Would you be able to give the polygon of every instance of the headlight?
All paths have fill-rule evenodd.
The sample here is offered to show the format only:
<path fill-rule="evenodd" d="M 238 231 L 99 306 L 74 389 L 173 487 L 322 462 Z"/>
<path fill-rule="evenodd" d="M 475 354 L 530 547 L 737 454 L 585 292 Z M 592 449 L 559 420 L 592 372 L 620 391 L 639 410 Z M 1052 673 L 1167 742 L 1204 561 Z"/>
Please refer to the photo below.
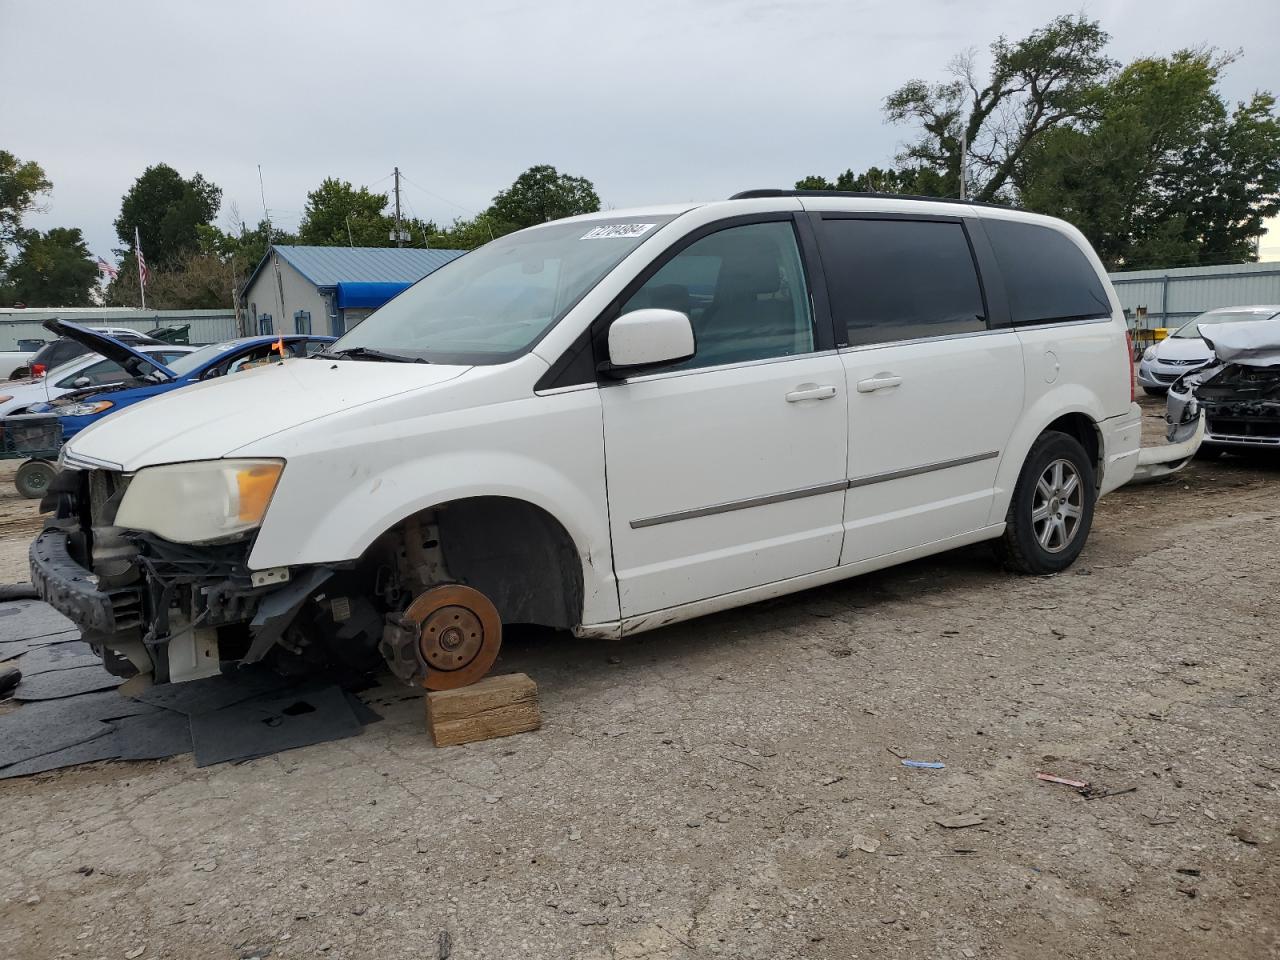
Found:
<path fill-rule="evenodd" d="M 1142 359 L 1149 362 L 1155 358 L 1156 348 L 1154 345 L 1149 347 L 1143 352 Z"/>
<path fill-rule="evenodd" d="M 54 410 L 61 416 L 87 416 L 97 414 L 109 409 L 115 405 L 110 401 L 98 401 L 94 402 L 74 403 L 60 407 L 55 406 Z"/>
<path fill-rule="evenodd" d="M 184 463 L 144 468 L 133 477 L 116 515 L 115 525 L 129 529 L 147 531 L 174 542 L 197 543 L 233 537 L 258 527 L 261 523 L 284 467 L 283 460 L 224 460 Z"/>

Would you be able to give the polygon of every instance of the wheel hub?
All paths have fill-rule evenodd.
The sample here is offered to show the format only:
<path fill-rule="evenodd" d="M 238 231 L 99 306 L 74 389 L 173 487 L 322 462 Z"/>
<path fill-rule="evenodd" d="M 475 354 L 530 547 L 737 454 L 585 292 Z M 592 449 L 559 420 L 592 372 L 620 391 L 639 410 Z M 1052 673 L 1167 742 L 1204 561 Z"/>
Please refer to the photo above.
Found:
<path fill-rule="evenodd" d="M 1035 535 L 1042 548 L 1051 553 L 1058 553 L 1066 549 L 1075 539 L 1083 516 L 1085 489 L 1080 473 L 1070 461 L 1058 458 L 1046 467 L 1037 482 L 1032 504 L 1032 521 Z"/>
<path fill-rule="evenodd" d="M 496 660 L 501 644 L 501 619 L 492 602 L 480 591 L 458 584 L 449 584 L 432 588 L 415 598 L 400 619 L 400 624 L 416 632 L 415 657 L 420 668 L 413 679 L 429 690 L 453 689 L 473 683 L 487 674 Z"/>
<path fill-rule="evenodd" d="M 484 627 L 477 615 L 465 606 L 449 605 L 435 610 L 428 615 L 421 625 L 420 651 L 424 660 L 433 667 L 440 670 L 458 670 L 474 659 L 482 651 L 484 636 Z"/>

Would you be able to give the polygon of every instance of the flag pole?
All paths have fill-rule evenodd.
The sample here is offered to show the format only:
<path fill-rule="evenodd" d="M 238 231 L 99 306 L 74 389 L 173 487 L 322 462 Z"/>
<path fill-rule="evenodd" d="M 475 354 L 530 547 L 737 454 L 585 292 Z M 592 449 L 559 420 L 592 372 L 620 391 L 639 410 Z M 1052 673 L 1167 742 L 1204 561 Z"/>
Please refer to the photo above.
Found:
<path fill-rule="evenodd" d="M 140 246 L 140 236 L 138 227 L 135 225 L 135 259 L 137 267 L 140 287 L 141 305 L 142 310 L 146 310 L 144 272 L 142 256 Z"/>

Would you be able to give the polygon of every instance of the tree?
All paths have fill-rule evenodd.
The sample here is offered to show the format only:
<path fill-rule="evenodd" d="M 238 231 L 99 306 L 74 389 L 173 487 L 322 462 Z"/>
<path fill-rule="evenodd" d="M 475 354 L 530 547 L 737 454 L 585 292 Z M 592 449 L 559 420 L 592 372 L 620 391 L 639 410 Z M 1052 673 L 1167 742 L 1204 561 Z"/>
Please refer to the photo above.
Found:
<path fill-rule="evenodd" d="M 299 241 L 304 244 L 323 245 L 386 246 L 390 244 L 391 221 L 382 213 L 389 203 L 388 194 L 371 192 L 367 187 L 354 188 L 351 183 L 333 178 L 326 178 L 317 189 L 308 194 L 303 217 L 298 232 Z"/>
<path fill-rule="evenodd" d="M 558 173 L 554 166 L 537 164 L 520 175 L 507 190 L 499 192 L 494 198 L 488 213 L 496 224 L 511 224 L 516 229 L 532 226 L 556 219 L 599 211 L 600 201 L 591 182 L 587 179 Z"/>
<path fill-rule="evenodd" d="M 855 175 L 850 168 L 838 175 L 834 183 L 819 175 L 811 175 L 795 183 L 796 189 L 809 190 L 835 190 L 874 193 L 887 193 L 923 196 L 946 196 L 944 178 L 934 170 L 921 167 L 909 167 L 902 169 L 882 169 L 872 166 L 865 173 Z"/>
<path fill-rule="evenodd" d="M 1249 259 L 1264 218 L 1280 210 L 1280 126 L 1272 96 L 1263 92 L 1231 111 L 1215 89 L 1230 58 L 1198 50 L 1178 52 L 1167 58 L 1142 58 L 1122 69 L 1099 95 L 1097 116 L 1089 122 L 1053 131 L 1028 152 L 1018 176 L 1021 199 L 1029 208 L 1068 219 L 1082 230 L 1110 268 L 1231 262 Z"/>
<path fill-rule="evenodd" d="M 1088 116 L 1095 107 L 1098 89 L 1116 65 L 1103 52 L 1109 38 L 1097 22 L 1078 16 L 1062 16 L 1014 43 L 1002 36 L 991 46 L 992 66 L 985 82 L 978 79 L 976 59 L 972 53 L 957 56 L 950 68 L 953 79 L 937 84 L 915 79 L 889 95 L 884 104 L 889 122 L 918 124 L 922 133 L 899 157 L 903 165 L 921 165 L 940 174 L 947 195 L 958 196 L 963 142 L 966 146 L 969 197 L 986 202 L 1005 196 L 1012 177 L 1028 150 L 1049 131 Z"/>
<path fill-rule="evenodd" d="M 133 250 L 137 228 L 149 267 L 170 267 L 200 248 L 200 227 L 211 223 L 220 209 L 222 190 L 198 173 L 186 180 L 172 167 L 162 163 L 146 169 L 122 198 L 121 213 L 114 223 L 117 235 L 125 249 Z"/>
<path fill-rule="evenodd" d="M 31 306 L 55 307 L 70 306 L 85 306 L 91 303 L 90 293 L 98 274 L 96 262 L 90 254 L 79 228 L 54 228 L 46 232 L 23 230 L 19 236 L 19 252 L 7 274 L 1 297 L 8 304 L 21 303 Z"/>
<path fill-rule="evenodd" d="M 0 276 L 3 273 L 11 247 L 17 241 L 24 215 L 38 208 L 39 197 L 50 192 L 52 186 L 39 164 L 33 161 L 22 161 L 9 151 L 0 150 Z"/>
<path fill-rule="evenodd" d="M 356 188 L 349 182 L 327 177 L 317 189 L 309 193 L 298 235 L 298 241 L 304 244 L 335 246 L 363 246 L 384 247 L 397 245 L 393 237 L 395 225 L 394 217 L 385 213 L 390 201 L 388 194 L 374 192 L 363 186 Z M 404 245 L 418 247 L 427 245 L 429 235 L 435 231 L 435 225 L 417 219 L 402 217 L 401 226 L 410 234 Z"/>

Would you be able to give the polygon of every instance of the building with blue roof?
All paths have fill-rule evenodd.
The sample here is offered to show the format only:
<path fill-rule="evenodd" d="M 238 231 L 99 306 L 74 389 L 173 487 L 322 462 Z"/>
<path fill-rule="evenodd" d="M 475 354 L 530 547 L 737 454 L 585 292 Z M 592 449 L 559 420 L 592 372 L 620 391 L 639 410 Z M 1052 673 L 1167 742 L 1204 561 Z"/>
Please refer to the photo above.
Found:
<path fill-rule="evenodd" d="M 307 333 L 340 335 L 413 283 L 466 252 L 447 249 L 344 247 L 289 245 L 273 245 L 253 272 L 241 295 L 241 306 L 250 328 L 245 333 Z"/>

